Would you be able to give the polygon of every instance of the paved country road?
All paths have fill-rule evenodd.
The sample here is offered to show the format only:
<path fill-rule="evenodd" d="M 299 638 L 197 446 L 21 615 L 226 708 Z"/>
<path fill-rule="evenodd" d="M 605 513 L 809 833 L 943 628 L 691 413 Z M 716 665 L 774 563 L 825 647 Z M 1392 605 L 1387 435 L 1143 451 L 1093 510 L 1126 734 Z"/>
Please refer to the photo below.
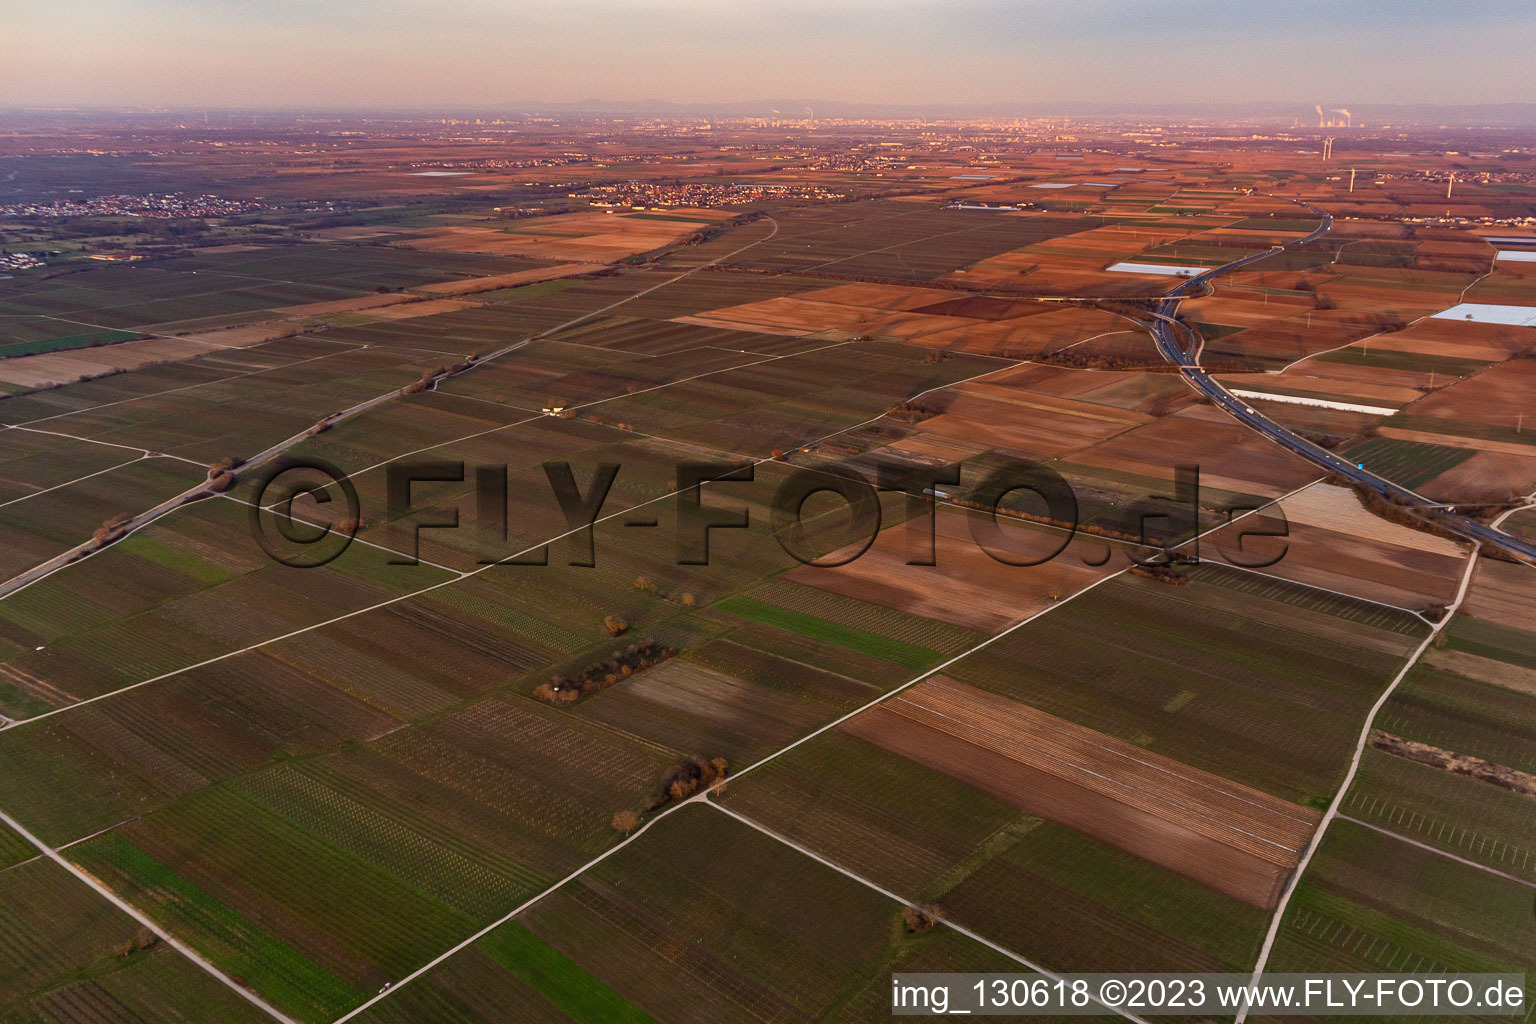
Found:
<path fill-rule="evenodd" d="M 1247 402 L 1231 394 L 1199 365 L 1198 337 L 1190 328 L 1184 328 L 1191 341 L 1188 350 L 1180 345 L 1176 334 L 1181 326 L 1174 319 L 1181 300 L 1208 281 L 1268 257 L 1276 250 L 1272 249 L 1250 255 L 1191 277 L 1166 293 L 1155 310 L 1152 331 L 1162 357 L 1179 368 L 1186 381 L 1239 421 L 1319 466 L 1398 503 L 1423 518 L 1467 540 L 1496 548 L 1536 565 L 1536 545 L 1489 526 L 1453 512 L 1424 497 L 1304 439 L 1251 407 Z M 1305 202 L 1292 200 L 1321 217 L 1319 227 L 1305 237 L 1278 248 L 1287 248 L 1313 242 L 1331 231 L 1332 216 Z"/>

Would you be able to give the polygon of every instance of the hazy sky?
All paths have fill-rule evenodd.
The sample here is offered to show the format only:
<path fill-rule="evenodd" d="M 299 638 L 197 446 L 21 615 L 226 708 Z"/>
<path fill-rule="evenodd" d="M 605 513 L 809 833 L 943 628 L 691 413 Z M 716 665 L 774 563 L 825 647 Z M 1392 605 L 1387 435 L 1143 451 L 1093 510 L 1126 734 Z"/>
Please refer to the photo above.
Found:
<path fill-rule="evenodd" d="M 801 97 L 861 102 L 1038 104 L 1067 100 L 1142 102 L 1263 100 L 1334 104 L 1536 101 L 1530 54 L 1536 41 L 1536 2 L 1529 0 L 1188 0 L 782 0 L 761 4 L 723 0 L 54 0 L 0 0 L 5 39 L 0 67 L 0 105 L 72 104 L 205 106 L 477 106 L 593 98 L 701 102 Z"/>

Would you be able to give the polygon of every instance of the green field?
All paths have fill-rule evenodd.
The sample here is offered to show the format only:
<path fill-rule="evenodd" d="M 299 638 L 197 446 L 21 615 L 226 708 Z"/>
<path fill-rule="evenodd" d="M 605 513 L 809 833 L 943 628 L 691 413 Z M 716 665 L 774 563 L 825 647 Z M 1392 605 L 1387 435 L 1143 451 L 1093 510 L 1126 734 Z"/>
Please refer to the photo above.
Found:
<path fill-rule="evenodd" d="M 73 334 L 43 339 L 0 344 L 0 358 L 5 358 L 97 346 L 138 339 L 143 335 L 130 331 L 107 330 L 94 332 Z"/>
<path fill-rule="evenodd" d="M 731 597 L 713 606 L 718 611 L 779 628 L 813 639 L 845 647 L 855 651 L 884 659 L 914 670 L 930 667 L 943 659 L 937 651 L 894 640 L 745 597 Z"/>
<path fill-rule="evenodd" d="M 1384 438 L 1373 438 L 1359 442 L 1340 453 L 1355 462 L 1364 464 L 1367 469 L 1411 489 L 1420 485 L 1461 463 L 1476 453 L 1474 449 Z"/>

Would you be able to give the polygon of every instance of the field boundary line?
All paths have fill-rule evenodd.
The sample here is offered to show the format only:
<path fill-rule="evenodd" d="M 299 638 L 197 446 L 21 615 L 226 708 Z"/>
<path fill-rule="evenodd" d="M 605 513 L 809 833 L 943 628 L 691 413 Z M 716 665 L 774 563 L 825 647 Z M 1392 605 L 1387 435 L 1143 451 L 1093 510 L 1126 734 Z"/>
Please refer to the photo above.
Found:
<path fill-rule="evenodd" d="M 1268 961 L 1287 907 L 1314 855 L 1321 845 L 1329 825 L 1339 814 L 1339 809 L 1355 778 L 1377 716 L 1403 680 L 1432 642 L 1452 619 L 1464 600 L 1478 561 L 1481 545 L 1475 545 L 1470 553 L 1457 596 L 1440 622 L 1432 625 L 1430 632 L 1413 651 L 1370 709 L 1361 728 L 1355 749 L 1345 776 L 1312 837 L 1303 855 L 1281 894 L 1255 964 L 1251 985 L 1258 985 Z M 1249 1009 L 1245 1004 L 1237 1013 L 1234 1024 L 1244 1024 Z"/>
<path fill-rule="evenodd" d="M 1536 889 L 1536 882 L 1506 873 L 1490 866 L 1468 859 L 1385 828 L 1341 813 L 1338 818 L 1427 851 L 1529 888 Z"/>
<path fill-rule="evenodd" d="M 792 849 L 904 906 L 915 906 L 914 901 L 905 899 L 869 880 L 738 812 L 713 801 L 705 800 L 705 804 Z M 1042 975 L 1059 980 L 1058 973 L 1033 962 L 1019 954 L 942 915 L 938 915 L 938 921 L 945 926 L 1009 958 Z M 1108 1011 L 1140 1024 L 1147 1024 L 1143 1019 L 1119 1007 L 1101 1003 Z M 1089 998 L 1100 1002 L 1090 994 Z"/>
<path fill-rule="evenodd" d="M 254 992 L 237 983 L 208 960 L 173 936 L 126 900 L 118 896 L 91 875 L 71 862 L 30 832 L 4 811 L 0 811 L 0 820 L 40 851 L 40 855 L 53 861 L 116 907 L 148 929 L 198 967 L 244 999 L 284 1024 L 299 1024 L 295 1020 L 267 1002 Z"/>

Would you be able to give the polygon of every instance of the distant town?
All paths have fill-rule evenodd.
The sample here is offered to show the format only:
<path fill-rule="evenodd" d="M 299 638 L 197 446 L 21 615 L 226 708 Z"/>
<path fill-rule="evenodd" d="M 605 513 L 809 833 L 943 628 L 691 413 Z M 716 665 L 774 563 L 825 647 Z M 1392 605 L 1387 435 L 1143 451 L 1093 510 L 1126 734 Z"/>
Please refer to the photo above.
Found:
<path fill-rule="evenodd" d="M 231 200 L 212 195 L 190 195 L 180 192 L 162 194 L 152 193 L 134 195 L 112 194 L 86 198 L 0 204 L 0 216 L 54 218 L 100 216 L 125 216 L 159 219 L 173 219 L 195 217 L 222 217 L 271 208 L 265 204 L 251 200 Z"/>

